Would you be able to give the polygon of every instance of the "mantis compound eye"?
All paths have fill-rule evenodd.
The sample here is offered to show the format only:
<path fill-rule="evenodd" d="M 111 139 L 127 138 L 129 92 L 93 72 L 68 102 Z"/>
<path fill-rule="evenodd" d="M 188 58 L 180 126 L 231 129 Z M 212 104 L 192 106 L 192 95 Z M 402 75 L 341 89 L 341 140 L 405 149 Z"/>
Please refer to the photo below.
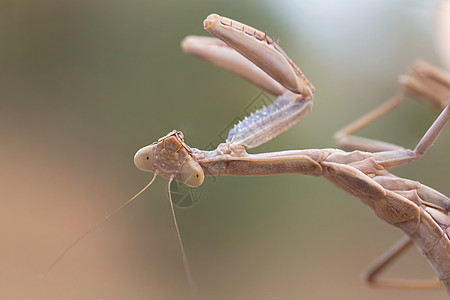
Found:
<path fill-rule="evenodd" d="M 203 170 L 199 164 L 196 161 L 192 160 L 183 164 L 178 174 L 175 178 L 178 181 L 183 183 L 188 186 L 193 187 L 197 187 L 201 185 L 203 183 L 204 179 L 204 174 Z"/>
<path fill-rule="evenodd" d="M 155 151 L 153 145 L 149 145 L 138 150 L 134 157 L 134 163 L 137 168 L 141 170 L 146 171 L 154 172 Z"/>

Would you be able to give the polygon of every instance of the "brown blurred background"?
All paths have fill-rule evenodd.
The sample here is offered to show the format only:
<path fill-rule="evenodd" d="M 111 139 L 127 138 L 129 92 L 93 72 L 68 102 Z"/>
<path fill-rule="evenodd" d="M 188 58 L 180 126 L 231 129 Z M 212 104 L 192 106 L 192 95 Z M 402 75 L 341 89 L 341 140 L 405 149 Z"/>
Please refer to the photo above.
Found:
<path fill-rule="evenodd" d="M 312 1 L 174 1 L 0 0 L 0 299 L 190 299 L 166 191 L 168 181 L 159 178 L 145 194 L 78 244 L 47 274 L 44 270 L 77 237 L 139 190 L 152 176 L 135 169 L 132 159 L 137 149 L 156 140 L 173 129 L 183 130 L 188 145 L 201 148 L 216 140 L 219 134 L 260 92 L 256 88 L 221 70 L 183 54 L 179 46 L 181 39 L 188 34 L 208 35 L 202 27 L 202 20 L 212 11 L 239 20 L 280 38 L 281 45 L 317 88 L 314 110 L 306 119 L 284 134 L 253 151 L 258 152 L 293 149 L 334 147 L 331 137 L 334 132 L 395 93 L 398 75 L 404 73 L 413 61 L 420 58 L 439 66 L 446 59 L 435 54 L 449 52 L 434 45 L 445 45 L 436 33 L 436 6 L 434 1 Z M 359 274 L 375 258 L 402 235 L 398 230 L 379 221 L 368 208 L 321 178 L 291 175 L 254 178 L 221 178 L 205 181 L 199 203 L 192 208 L 176 210 L 181 232 L 201 299 L 428 299 L 447 299 L 444 290 L 428 291 L 385 290 L 368 287 L 359 278 Z M 362 131 L 363 135 L 414 147 L 438 113 L 435 109 L 417 101 L 408 100 L 401 108 Z M 434 146 L 420 161 L 396 170 L 396 174 L 421 181 L 449 196 L 450 130 L 448 126 Z M 413 249 L 387 275 L 430 279 L 433 274 L 427 262 Z"/>

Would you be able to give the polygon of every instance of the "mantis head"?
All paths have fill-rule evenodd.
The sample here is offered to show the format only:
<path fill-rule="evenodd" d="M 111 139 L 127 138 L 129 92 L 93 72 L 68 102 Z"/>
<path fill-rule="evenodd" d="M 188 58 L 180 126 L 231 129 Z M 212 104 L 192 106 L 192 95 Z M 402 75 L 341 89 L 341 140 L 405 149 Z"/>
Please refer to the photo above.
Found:
<path fill-rule="evenodd" d="M 154 181 L 157 174 L 169 179 L 168 189 L 171 206 L 176 228 L 179 233 L 178 228 L 175 218 L 170 190 L 170 184 L 173 179 L 192 187 L 196 187 L 202 184 L 204 179 L 204 172 L 200 165 L 192 154 L 192 150 L 184 142 L 182 132 L 174 130 L 170 133 L 156 142 L 137 151 L 134 158 L 134 162 L 137 168 L 145 171 L 149 171 L 155 174 L 150 182 L 136 194 L 110 214 L 105 217 L 99 222 L 87 231 L 66 248 L 50 266 L 47 271 L 49 271 L 64 257 L 66 253 L 82 240 L 86 236 L 117 213 L 124 207 L 130 203 L 148 188 Z M 183 254 L 184 250 L 180 240 Z"/>
<path fill-rule="evenodd" d="M 182 132 L 174 130 L 165 136 L 161 138 L 156 142 L 144 147 L 137 151 L 134 158 L 134 162 L 137 168 L 144 171 L 148 171 L 169 179 L 172 178 L 177 181 L 186 184 L 187 186 L 194 187 L 200 186 L 204 180 L 204 172 L 200 165 L 193 156 L 190 147 L 185 144 Z"/>

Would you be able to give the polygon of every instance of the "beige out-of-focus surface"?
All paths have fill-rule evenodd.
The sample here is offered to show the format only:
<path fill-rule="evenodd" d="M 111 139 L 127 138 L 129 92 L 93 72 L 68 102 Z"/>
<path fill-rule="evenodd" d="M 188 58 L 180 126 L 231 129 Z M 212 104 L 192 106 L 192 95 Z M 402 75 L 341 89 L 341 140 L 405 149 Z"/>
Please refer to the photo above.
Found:
<path fill-rule="evenodd" d="M 435 36 L 436 50 L 440 59 L 445 67 L 450 71 L 450 8 L 450 1 L 439 1 L 436 9 L 435 22 Z"/>
<path fill-rule="evenodd" d="M 65 247 L 99 220 L 124 202 L 149 181 L 152 176 L 135 169 L 132 158 L 136 150 L 175 129 L 183 130 L 188 145 L 201 148 L 219 142 L 223 130 L 237 117 L 242 117 L 260 94 L 258 90 L 227 73 L 181 53 L 179 43 L 188 34 L 208 35 L 202 27 L 202 20 L 212 12 L 234 18 L 278 37 L 282 46 L 317 88 L 314 109 L 308 117 L 287 132 L 253 151 L 260 152 L 293 149 L 330 147 L 333 132 L 396 93 L 396 79 L 414 59 L 421 58 L 439 66 L 433 42 L 433 9 L 414 7 L 403 1 L 342 1 L 339 6 L 326 6 L 323 1 L 298 1 L 295 5 L 282 2 L 202 1 L 24 1 L 0 0 L 0 299 L 190 299 L 166 192 L 167 181 L 160 178 L 137 200 L 80 242 L 49 272 L 44 272 Z M 444 290 L 414 291 L 375 289 L 362 284 L 358 274 L 376 257 L 400 237 L 400 232 L 377 219 L 368 208 L 322 179 L 295 175 L 254 178 L 229 178 L 207 179 L 202 188 L 200 201 L 190 209 L 177 209 L 178 222 L 200 298 L 205 300 L 226 299 L 447 299 Z M 419 102 L 407 101 L 403 107 L 364 130 L 361 134 L 413 147 L 439 112 Z M 446 129 L 430 152 L 420 160 L 394 173 L 420 181 L 449 196 L 450 128 Z M 434 275 L 424 258 L 413 249 L 388 274 L 430 279 Z"/>

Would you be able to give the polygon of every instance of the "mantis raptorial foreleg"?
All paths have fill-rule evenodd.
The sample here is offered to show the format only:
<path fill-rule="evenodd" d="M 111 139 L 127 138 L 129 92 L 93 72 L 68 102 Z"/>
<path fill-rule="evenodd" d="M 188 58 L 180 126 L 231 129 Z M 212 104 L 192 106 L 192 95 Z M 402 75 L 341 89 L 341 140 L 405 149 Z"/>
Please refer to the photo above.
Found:
<path fill-rule="evenodd" d="M 340 147 L 349 150 L 361 150 L 373 152 L 392 150 L 404 149 L 403 147 L 393 144 L 381 141 L 355 136 L 352 134 L 354 133 L 401 104 L 405 96 L 411 96 L 418 99 L 432 104 L 440 109 L 444 109 L 446 105 L 450 103 L 450 75 L 444 71 L 436 68 L 425 62 L 420 61 L 414 64 L 408 74 L 400 76 L 399 80 L 400 86 L 399 90 L 396 95 L 368 113 L 337 132 L 334 136 L 336 144 Z"/>
<path fill-rule="evenodd" d="M 236 74 L 266 91 L 279 97 L 274 103 L 258 112 L 250 118 L 245 119 L 230 131 L 228 139 L 221 148 L 222 153 L 244 153 L 242 148 L 250 149 L 264 143 L 285 131 L 294 125 L 306 115 L 312 109 L 312 94 L 314 90 L 313 86 L 277 43 L 262 32 L 249 26 L 227 18 L 212 14 L 204 21 L 205 28 L 219 39 L 194 36 L 189 36 L 182 41 L 182 47 L 185 52 L 205 60 Z"/>
<path fill-rule="evenodd" d="M 309 112 L 312 106 L 312 99 L 311 94 L 314 89 L 312 85 L 278 45 L 263 33 L 246 25 L 212 14 L 205 22 L 205 27 L 210 30 L 218 37 L 226 40 L 227 44 L 219 39 L 193 36 L 189 36 L 182 41 L 182 47 L 185 52 L 205 60 L 234 73 L 247 80 L 269 93 L 279 97 L 276 101 L 258 114 L 258 119 L 246 119 L 230 133 L 229 140 L 221 149 L 234 155 L 238 153 L 246 154 L 244 148 L 252 148 L 267 141 L 291 127 Z M 170 183 L 174 180 L 193 187 L 201 185 L 204 179 L 204 172 L 192 156 L 193 150 L 183 142 L 184 137 L 181 132 L 173 131 L 152 145 L 152 153 L 148 153 L 147 148 L 137 152 L 135 156 L 135 163 L 138 167 L 150 165 L 154 166 L 151 171 L 158 175 L 168 178 Z M 71 249 L 87 235 L 129 203 L 151 184 L 152 180 L 144 189 L 119 208 L 98 223 L 72 243 L 54 262 L 50 267 L 51 268 Z M 182 257 L 188 281 L 192 288 L 194 295 L 196 290 L 190 271 L 176 220 L 169 188 L 169 198 L 175 225 L 182 253 Z M 270 60 L 274 65 L 266 64 Z M 268 119 L 277 121 L 268 123 Z"/>
<path fill-rule="evenodd" d="M 260 68 L 275 80 L 294 93 L 309 97 L 315 90 L 313 86 L 277 43 L 267 36 L 267 34 L 247 25 L 231 19 L 214 14 L 210 14 L 203 23 L 206 30 L 220 39 L 241 54 Z"/>
<path fill-rule="evenodd" d="M 190 35 L 183 39 L 181 45 L 184 52 L 209 62 L 217 66 L 233 73 L 239 76 L 263 90 L 275 96 L 280 96 L 287 90 L 281 84 L 268 75 L 253 63 L 223 42 L 216 38 Z"/>

